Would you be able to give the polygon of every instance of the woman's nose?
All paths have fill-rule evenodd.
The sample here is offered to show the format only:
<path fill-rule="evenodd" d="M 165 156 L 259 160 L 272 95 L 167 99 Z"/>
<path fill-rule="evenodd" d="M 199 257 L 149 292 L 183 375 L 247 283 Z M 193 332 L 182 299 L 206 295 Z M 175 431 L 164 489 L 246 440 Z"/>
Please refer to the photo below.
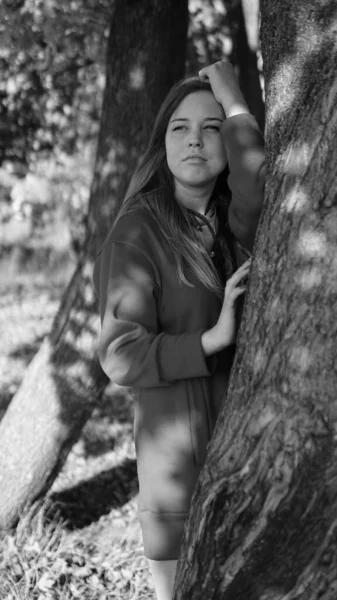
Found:
<path fill-rule="evenodd" d="M 195 131 L 193 133 L 192 131 L 189 137 L 188 142 L 189 147 L 202 147 L 203 145 L 202 137 L 201 136 L 199 132 Z"/>

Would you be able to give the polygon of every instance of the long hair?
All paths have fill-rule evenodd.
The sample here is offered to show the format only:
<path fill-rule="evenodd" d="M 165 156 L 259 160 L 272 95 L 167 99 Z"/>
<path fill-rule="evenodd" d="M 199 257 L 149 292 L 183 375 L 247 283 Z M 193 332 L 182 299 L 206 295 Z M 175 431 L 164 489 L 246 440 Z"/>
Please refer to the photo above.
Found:
<path fill-rule="evenodd" d="M 216 292 L 219 297 L 223 297 L 223 285 L 216 269 L 206 250 L 198 239 L 187 210 L 184 206 L 177 202 L 174 196 L 174 179 L 168 167 L 166 158 L 165 139 L 166 132 L 170 118 L 184 98 L 193 92 L 202 91 L 212 91 L 209 82 L 201 81 L 197 76 L 180 81 L 171 88 L 158 113 L 148 146 L 135 171 L 118 214 L 117 219 L 137 206 L 141 206 L 147 209 L 155 219 L 162 234 L 172 250 L 176 264 L 179 279 L 187 285 L 192 285 L 186 278 L 184 271 L 184 263 L 208 289 Z M 212 200 L 221 195 L 229 195 L 229 190 L 227 182 L 228 167 L 218 177 L 212 195 Z"/>

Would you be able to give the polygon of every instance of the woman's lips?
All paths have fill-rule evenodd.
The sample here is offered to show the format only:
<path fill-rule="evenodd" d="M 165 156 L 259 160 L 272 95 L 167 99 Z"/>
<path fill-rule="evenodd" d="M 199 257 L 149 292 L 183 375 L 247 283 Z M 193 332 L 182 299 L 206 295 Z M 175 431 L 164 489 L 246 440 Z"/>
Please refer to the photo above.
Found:
<path fill-rule="evenodd" d="M 191 162 L 197 162 L 195 163 L 205 162 L 206 160 L 206 159 L 200 156 L 189 156 L 185 158 L 184 161 Z"/>

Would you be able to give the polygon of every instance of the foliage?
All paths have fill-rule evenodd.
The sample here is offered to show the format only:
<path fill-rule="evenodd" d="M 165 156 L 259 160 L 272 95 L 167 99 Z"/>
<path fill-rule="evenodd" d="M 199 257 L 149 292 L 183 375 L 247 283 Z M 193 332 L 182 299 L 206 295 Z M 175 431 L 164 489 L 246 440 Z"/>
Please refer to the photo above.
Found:
<path fill-rule="evenodd" d="M 0 70 L 1 75 L 0 94 L 1 100 L 0 125 L 2 133 L 0 152 L 0 164 L 9 159 L 16 163 L 23 173 L 37 154 L 65 152 L 71 154 L 96 135 L 104 77 L 105 39 L 108 32 L 110 9 L 108 0 L 96 0 L 89 3 L 81 0 L 62 2 L 51 0 L 27 0 L 13 3 L 1 3 L 0 8 Z"/>
<path fill-rule="evenodd" d="M 51 520 L 48 516 L 51 505 L 47 502 L 43 505 L 38 505 L 23 516 L 17 529 L 13 535 L 7 535 L 2 544 L 0 555 L 0 595 L 7 600 L 67 600 L 79 598 L 85 600 L 106 600 L 114 598 L 120 600 L 139 599 L 152 598 L 147 564 L 137 540 L 127 540 L 126 535 L 118 544 L 111 541 L 110 547 L 102 548 L 80 532 L 70 534 L 66 532 L 65 523 L 55 515 Z"/>
<path fill-rule="evenodd" d="M 62 216 L 77 249 L 83 238 L 83 218 L 87 206 L 104 83 L 105 43 L 108 33 L 111 8 L 110 0 L 68 0 L 62 3 L 51 0 L 28 0 L 0 3 L 0 166 L 0 217 L 2 246 L 8 237 L 2 229 L 7 222 L 12 230 L 16 228 L 12 218 L 30 221 L 30 236 L 52 219 Z"/>
<path fill-rule="evenodd" d="M 217 60 L 221 60 L 225 56 L 230 56 L 232 49 L 231 31 L 229 26 L 225 4 L 224 0 L 189 0 L 190 23 L 188 37 L 188 50 L 186 70 L 188 74 L 195 75 L 200 68 Z"/>

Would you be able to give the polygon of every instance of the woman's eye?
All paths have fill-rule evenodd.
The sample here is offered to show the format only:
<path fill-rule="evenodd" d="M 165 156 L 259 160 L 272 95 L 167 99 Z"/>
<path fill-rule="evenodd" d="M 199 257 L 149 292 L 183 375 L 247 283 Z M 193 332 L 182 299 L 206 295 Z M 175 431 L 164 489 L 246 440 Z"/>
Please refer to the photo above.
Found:
<path fill-rule="evenodd" d="M 180 125 L 181 126 L 177 126 L 173 128 L 173 131 L 177 131 L 186 130 L 187 128 L 186 126 Z"/>
<path fill-rule="evenodd" d="M 207 125 L 205 128 L 206 130 L 215 131 L 219 131 L 219 127 L 211 125 Z"/>

